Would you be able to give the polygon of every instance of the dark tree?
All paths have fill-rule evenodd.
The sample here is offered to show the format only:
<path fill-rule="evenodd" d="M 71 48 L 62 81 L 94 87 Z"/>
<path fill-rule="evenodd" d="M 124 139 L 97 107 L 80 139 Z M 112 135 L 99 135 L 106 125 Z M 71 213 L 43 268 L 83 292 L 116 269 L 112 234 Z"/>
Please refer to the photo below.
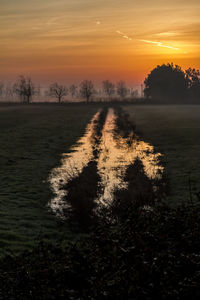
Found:
<path fill-rule="evenodd" d="M 69 87 L 69 91 L 72 97 L 75 97 L 77 95 L 77 91 L 78 87 L 74 84 L 73 84 Z"/>
<path fill-rule="evenodd" d="M 18 82 L 14 85 L 14 90 L 17 95 L 21 98 L 22 102 L 28 103 L 29 104 L 31 99 L 36 92 L 35 86 L 32 81 L 31 78 L 27 77 L 27 79 L 25 76 L 21 75 L 19 78 Z"/>
<path fill-rule="evenodd" d="M 4 86 L 4 85 L 1 81 L 0 83 L 0 97 L 3 96 Z"/>
<path fill-rule="evenodd" d="M 56 97 L 54 98 L 58 99 L 58 102 L 61 103 L 63 98 L 67 95 L 68 91 L 68 90 L 65 86 L 61 85 L 60 85 L 57 83 L 53 83 L 52 85 L 51 83 L 49 90 L 49 95 L 52 97 Z"/>
<path fill-rule="evenodd" d="M 85 80 L 81 82 L 80 87 L 80 94 L 85 100 L 86 98 L 87 104 L 90 101 L 91 97 L 95 92 L 94 86 L 91 80 Z"/>
<path fill-rule="evenodd" d="M 200 71 L 195 69 L 190 68 L 185 71 L 185 72 L 188 83 L 189 91 L 189 96 L 191 96 L 195 98 L 199 98 L 200 96 Z"/>
<path fill-rule="evenodd" d="M 144 93 L 147 98 L 161 99 L 165 98 L 166 99 L 170 99 L 175 98 L 179 99 L 186 96 L 187 92 L 188 84 L 188 82 L 184 72 L 182 70 L 180 66 L 175 65 L 174 66 L 172 62 L 171 64 L 167 64 L 159 65 L 151 71 L 151 72 L 145 80 L 144 82 L 145 86 Z"/>
<path fill-rule="evenodd" d="M 128 92 L 128 90 L 124 81 L 119 81 L 117 84 L 117 93 L 121 98 L 122 99 L 123 99 L 127 96 Z"/>
<path fill-rule="evenodd" d="M 115 85 L 111 82 L 108 80 L 106 80 L 102 82 L 103 90 L 104 92 L 109 98 L 111 101 L 111 97 L 115 94 Z"/>

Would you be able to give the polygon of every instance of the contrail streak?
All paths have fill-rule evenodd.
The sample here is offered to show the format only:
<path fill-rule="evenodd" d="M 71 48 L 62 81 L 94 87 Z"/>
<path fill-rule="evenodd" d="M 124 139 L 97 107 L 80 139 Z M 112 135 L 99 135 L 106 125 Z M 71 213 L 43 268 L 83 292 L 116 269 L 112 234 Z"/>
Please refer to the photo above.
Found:
<path fill-rule="evenodd" d="M 121 35 L 125 35 L 120 31 L 116 31 L 116 33 L 117 33 Z"/>
<path fill-rule="evenodd" d="M 133 39 L 131 38 L 123 33 L 124 32 L 118 31 L 115 32 L 117 33 L 123 37 L 124 38 L 131 41 Z"/>
<path fill-rule="evenodd" d="M 166 45 L 160 42 L 153 41 L 147 40 L 138 40 L 142 42 L 154 44 L 160 47 L 168 48 L 171 49 L 175 50 L 179 50 L 179 48 L 171 47 L 173 46 Z"/>
<path fill-rule="evenodd" d="M 181 50 L 178 48 L 174 47 L 167 45 L 166 45 L 161 42 L 146 40 L 144 40 L 140 39 L 142 40 L 137 40 L 137 41 L 153 44 L 159 46 L 157 47 L 162 47 L 171 49 L 176 50 Z M 122 37 L 128 40 L 132 41 L 132 38 L 131 38 L 123 33 L 124 32 L 118 31 L 115 32 L 120 35 Z"/>

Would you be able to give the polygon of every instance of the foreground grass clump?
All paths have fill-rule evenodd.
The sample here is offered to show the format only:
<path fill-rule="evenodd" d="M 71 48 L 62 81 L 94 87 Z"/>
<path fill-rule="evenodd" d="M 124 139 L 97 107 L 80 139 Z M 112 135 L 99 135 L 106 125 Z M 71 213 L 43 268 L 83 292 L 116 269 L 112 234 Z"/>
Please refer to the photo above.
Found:
<path fill-rule="evenodd" d="M 101 222 L 92 229 L 90 235 L 76 243 L 69 243 L 66 248 L 62 248 L 58 245 L 51 245 L 43 243 L 30 252 L 26 252 L 22 255 L 14 258 L 6 257 L 1 264 L 0 282 L 1 286 L 0 291 L 1 299 L 153 299 L 196 299 L 200 298 L 200 217 L 198 209 L 190 206 L 173 209 L 162 204 L 149 211 L 137 206 L 133 209 L 121 206 L 121 212 L 116 219 L 114 215 L 109 218 L 112 222 L 102 216 Z M 126 210 L 126 220 L 123 218 Z"/>

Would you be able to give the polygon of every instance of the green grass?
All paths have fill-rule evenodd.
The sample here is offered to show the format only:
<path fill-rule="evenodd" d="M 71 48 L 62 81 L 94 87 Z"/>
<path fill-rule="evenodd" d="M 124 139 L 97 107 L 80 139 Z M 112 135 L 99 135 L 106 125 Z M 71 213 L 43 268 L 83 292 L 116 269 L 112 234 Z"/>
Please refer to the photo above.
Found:
<path fill-rule="evenodd" d="M 32 245 L 39 236 L 51 241 L 70 239 L 70 232 L 66 224 L 61 222 L 48 210 L 47 205 L 52 196 L 48 181 L 47 180 L 51 169 L 59 165 L 62 153 L 67 152 L 72 144 L 84 133 L 86 125 L 97 110 L 99 106 L 89 105 L 32 105 L 28 106 L 24 105 L 18 105 L 14 106 L 1 106 L 0 109 L 0 250 L 0 256 L 11 252 L 16 253 Z"/>
<path fill-rule="evenodd" d="M 130 115 L 132 120 L 136 123 L 136 129 L 140 132 L 145 141 L 150 143 L 155 146 L 156 150 L 160 152 L 164 155 L 162 161 L 165 167 L 168 184 L 168 193 L 167 202 L 173 205 L 180 203 L 183 201 L 189 201 L 189 173 L 191 173 L 192 186 L 193 192 L 193 200 L 197 199 L 195 195 L 195 191 L 200 191 L 200 106 L 190 105 L 179 106 L 177 105 L 140 105 L 135 106 L 126 106 L 125 108 Z"/>

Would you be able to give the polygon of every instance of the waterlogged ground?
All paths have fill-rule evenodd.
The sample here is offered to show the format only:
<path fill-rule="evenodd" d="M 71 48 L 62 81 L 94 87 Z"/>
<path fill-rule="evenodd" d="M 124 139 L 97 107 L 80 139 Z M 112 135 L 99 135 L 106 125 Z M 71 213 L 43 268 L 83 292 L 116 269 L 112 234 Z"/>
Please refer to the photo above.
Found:
<path fill-rule="evenodd" d="M 95 206 L 106 206 L 112 203 L 116 191 L 127 189 L 129 183 L 126 179 L 126 172 L 129 167 L 139 160 L 143 167 L 145 175 L 149 180 L 162 180 L 163 168 L 160 163 L 160 153 L 156 153 L 153 146 L 140 139 L 133 130 L 129 130 L 128 135 L 124 136 L 123 131 L 119 126 L 118 118 L 123 117 L 117 114 L 113 108 L 109 108 L 105 115 L 103 121 L 101 116 L 102 112 L 98 111 L 93 117 L 86 129 L 84 136 L 80 138 L 76 144 L 69 153 L 63 153 L 60 167 L 56 168 L 52 170 L 49 179 L 54 196 L 49 205 L 53 212 L 62 218 L 66 218 L 66 212 L 72 210 L 74 202 L 81 202 L 83 197 L 87 197 L 87 186 L 82 194 L 78 192 L 85 185 L 91 184 L 90 189 L 96 184 L 96 189 L 93 194 Z M 82 178 L 84 173 L 89 175 L 84 183 Z M 91 172 L 95 172 L 94 176 L 89 177 Z M 71 188 L 73 185 L 73 198 Z M 77 190 L 77 197 L 76 196 L 76 188 Z M 85 202 L 85 205 L 89 204 Z"/>
<path fill-rule="evenodd" d="M 79 137 L 85 137 L 86 131 L 86 126 L 102 106 L 97 104 L 86 105 L 82 104 L 74 105 L 38 105 L 6 105 L 0 106 L 0 211 L 0 257 L 6 254 L 16 254 L 26 249 L 30 249 L 41 237 L 54 243 L 64 244 L 80 237 L 77 233 L 72 232 L 68 222 L 64 222 L 59 218 L 55 218 L 55 210 L 47 209 L 46 205 L 52 199 L 51 203 L 58 195 L 52 186 L 51 190 L 48 179 L 56 166 L 64 166 L 63 161 L 73 155 L 85 144 Z M 128 136 L 124 136 L 123 132 L 114 130 L 117 126 L 116 117 L 111 113 L 109 114 L 111 122 L 104 122 L 97 131 L 98 138 L 91 137 L 89 144 L 95 145 L 85 166 L 77 177 L 74 176 L 65 184 L 57 180 L 57 186 L 64 195 L 62 199 L 67 211 L 71 209 L 73 202 L 83 198 L 76 195 L 91 193 L 88 201 L 92 209 L 95 208 L 91 199 L 96 199 L 98 206 L 102 203 L 106 205 L 113 201 L 114 188 L 123 190 L 123 186 L 129 187 L 132 194 L 137 189 L 138 183 L 144 177 L 138 175 L 133 166 L 126 167 L 128 156 L 135 157 L 134 152 L 137 144 L 147 170 L 153 170 L 151 161 L 159 151 L 163 154 L 162 161 L 164 163 L 167 180 L 167 202 L 173 205 L 189 199 L 188 180 L 188 171 L 191 175 L 192 187 L 194 201 L 199 195 L 199 176 L 200 164 L 199 155 L 200 137 L 199 106 L 186 106 L 124 105 L 122 109 L 130 114 L 130 121 L 136 123 L 136 131 L 139 137 L 135 140 L 135 130 Z M 84 151 L 82 151 L 74 157 L 72 172 L 76 172 L 77 160 Z M 125 169 L 120 167 L 116 170 L 112 166 L 116 162 L 125 165 Z M 130 178 L 127 174 L 137 178 L 136 182 L 132 181 L 130 189 Z M 63 209 L 58 200 L 58 207 L 63 213 Z M 139 190 L 144 191 L 143 182 Z M 95 128 L 98 123 L 94 122 L 92 126 Z M 73 152 L 69 149 L 75 144 Z M 126 173 L 123 179 L 119 175 Z M 88 190 L 84 181 L 86 177 Z M 106 125 L 108 130 L 102 131 Z M 116 158 L 121 156 L 121 162 Z M 140 132 L 142 132 L 143 142 L 142 141 Z M 158 162 L 162 157 L 158 156 Z M 123 157 L 125 151 L 125 162 Z M 151 145 L 156 147 L 151 149 Z M 96 150 L 101 148 L 101 152 Z M 100 161 L 102 166 L 100 171 Z"/>

